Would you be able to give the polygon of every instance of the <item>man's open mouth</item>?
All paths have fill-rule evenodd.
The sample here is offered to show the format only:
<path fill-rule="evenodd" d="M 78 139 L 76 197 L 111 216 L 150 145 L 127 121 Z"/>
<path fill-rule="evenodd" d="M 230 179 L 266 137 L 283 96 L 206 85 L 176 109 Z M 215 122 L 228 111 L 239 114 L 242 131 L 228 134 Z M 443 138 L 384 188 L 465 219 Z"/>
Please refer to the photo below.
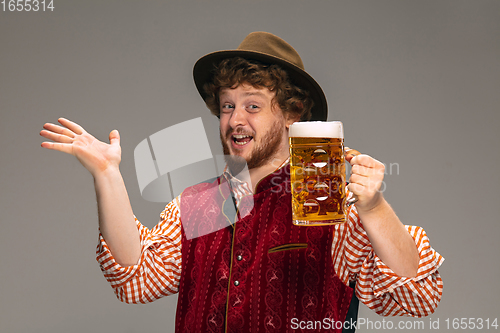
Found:
<path fill-rule="evenodd" d="M 253 138 L 252 136 L 243 134 L 233 134 L 232 137 L 233 142 L 237 145 L 240 146 L 242 146 L 246 144 L 252 140 Z"/>

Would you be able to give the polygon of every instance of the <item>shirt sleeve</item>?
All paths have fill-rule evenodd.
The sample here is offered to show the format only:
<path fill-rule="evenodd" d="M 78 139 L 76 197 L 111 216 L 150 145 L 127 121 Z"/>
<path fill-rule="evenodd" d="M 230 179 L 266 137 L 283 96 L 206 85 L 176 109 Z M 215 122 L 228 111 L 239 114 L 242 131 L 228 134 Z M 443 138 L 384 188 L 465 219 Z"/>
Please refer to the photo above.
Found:
<path fill-rule="evenodd" d="M 445 259 L 430 246 L 428 237 L 423 229 L 417 226 L 405 226 L 409 233 L 415 241 L 420 257 L 419 266 L 416 277 L 411 278 L 398 276 L 375 255 L 355 208 L 353 206 L 349 213 L 347 222 L 337 226 L 332 247 L 332 254 L 336 271 L 341 279 L 345 284 L 356 279 L 356 296 L 365 304 L 380 315 L 387 316 L 405 316 L 421 317 L 426 316 L 434 312 L 442 296 L 443 284 L 442 280 L 437 269 Z"/>
<path fill-rule="evenodd" d="M 135 266 L 123 267 L 116 262 L 103 236 L 99 233 L 99 243 L 96 250 L 97 258 L 104 276 L 111 285 L 118 299 L 126 303 L 148 303 L 165 296 L 177 293 L 181 274 L 181 228 L 179 204 L 180 197 L 178 197 L 167 205 L 160 215 L 160 221 L 151 231 L 135 218 L 140 235 L 141 249 L 141 257 Z"/>

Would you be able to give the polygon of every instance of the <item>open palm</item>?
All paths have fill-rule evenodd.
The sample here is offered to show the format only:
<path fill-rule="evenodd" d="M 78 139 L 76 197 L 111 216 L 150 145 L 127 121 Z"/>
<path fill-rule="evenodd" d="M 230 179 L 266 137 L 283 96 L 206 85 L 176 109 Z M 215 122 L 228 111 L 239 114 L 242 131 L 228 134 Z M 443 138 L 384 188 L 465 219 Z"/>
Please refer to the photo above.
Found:
<path fill-rule="evenodd" d="M 44 142 L 40 145 L 45 148 L 64 152 L 75 156 L 90 173 L 95 177 L 97 173 L 106 171 L 110 167 L 118 167 L 121 160 L 121 154 L 120 139 L 118 131 L 114 130 L 109 134 L 110 144 L 98 140 L 93 136 L 87 132 L 79 125 L 71 121 L 64 118 L 59 118 L 58 121 L 63 126 L 47 123 L 43 126 L 44 130 L 40 131 L 40 135 L 54 142 Z"/>

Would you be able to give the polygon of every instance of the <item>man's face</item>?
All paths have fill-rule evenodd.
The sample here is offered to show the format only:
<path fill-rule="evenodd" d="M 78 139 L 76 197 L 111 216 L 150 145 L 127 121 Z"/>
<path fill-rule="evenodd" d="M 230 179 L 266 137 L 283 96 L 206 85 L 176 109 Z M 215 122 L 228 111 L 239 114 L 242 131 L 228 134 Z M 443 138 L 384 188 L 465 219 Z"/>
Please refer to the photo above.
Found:
<path fill-rule="evenodd" d="M 277 106 L 273 106 L 273 100 L 275 93 L 266 88 L 255 88 L 250 85 L 242 84 L 233 89 L 226 88 L 221 89 L 219 97 L 220 103 L 220 133 L 224 154 L 245 158 L 249 169 L 256 168 L 271 163 L 279 165 L 289 154 L 287 141 L 288 133 L 286 129 L 289 124 L 285 119 L 281 110 Z M 231 169 L 233 164 L 237 164 L 236 159 L 226 159 Z"/>

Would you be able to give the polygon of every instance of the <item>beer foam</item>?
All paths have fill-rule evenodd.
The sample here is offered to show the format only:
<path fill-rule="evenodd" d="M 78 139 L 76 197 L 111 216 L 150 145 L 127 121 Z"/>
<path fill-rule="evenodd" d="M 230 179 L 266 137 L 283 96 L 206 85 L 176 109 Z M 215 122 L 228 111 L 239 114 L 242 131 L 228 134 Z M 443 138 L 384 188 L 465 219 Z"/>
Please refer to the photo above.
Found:
<path fill-rule="evenodd" d="M 305 137 L 328 138 L 338 138 L 342 139 L 344 138 L 342 122 L 338 121 L 325 122 L 319 121 L 314 122 L 296 122 L 289 126 L 289 137 Z"/>

